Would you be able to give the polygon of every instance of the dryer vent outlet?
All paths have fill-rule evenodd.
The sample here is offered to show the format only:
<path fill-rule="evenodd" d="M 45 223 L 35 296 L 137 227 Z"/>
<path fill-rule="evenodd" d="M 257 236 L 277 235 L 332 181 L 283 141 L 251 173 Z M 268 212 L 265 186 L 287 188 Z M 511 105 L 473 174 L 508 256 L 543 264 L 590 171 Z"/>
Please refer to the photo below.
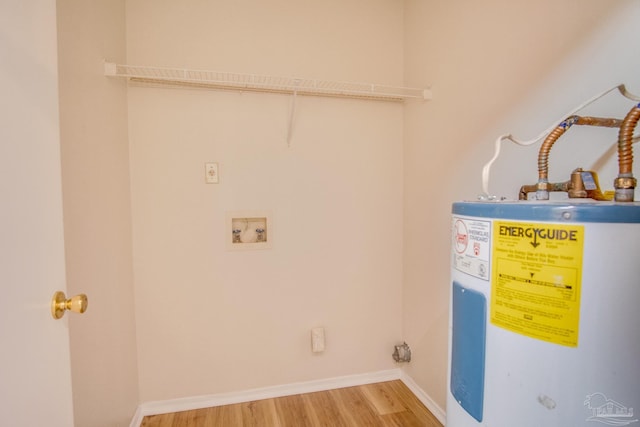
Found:
<path fill-rule="evenodd" d="M 411 360 L 411 350 L 408 344 L 405 342 L 401 345 L 396 345 L 392 356 L 395 361 L 399 363 L 410 362 Z"/>

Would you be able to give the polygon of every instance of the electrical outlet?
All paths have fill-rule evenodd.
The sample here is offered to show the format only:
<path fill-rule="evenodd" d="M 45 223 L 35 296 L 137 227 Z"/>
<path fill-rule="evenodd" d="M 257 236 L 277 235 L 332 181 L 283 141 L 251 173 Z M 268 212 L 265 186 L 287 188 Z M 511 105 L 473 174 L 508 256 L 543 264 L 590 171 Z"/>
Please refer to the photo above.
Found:
<path fill-rule="evenodd" d="M 219 183 L 218 163 L 205 163 L 205 182 L 208 184 L 215 184 Z"/>
<path fill-rule="evenodd" d="M 320 328 L 314 328 L 311 330 L 311 334 L 312 352 L 317 353 L 325 351 L 325 339 L 324 328 L 318 327 Z"/>

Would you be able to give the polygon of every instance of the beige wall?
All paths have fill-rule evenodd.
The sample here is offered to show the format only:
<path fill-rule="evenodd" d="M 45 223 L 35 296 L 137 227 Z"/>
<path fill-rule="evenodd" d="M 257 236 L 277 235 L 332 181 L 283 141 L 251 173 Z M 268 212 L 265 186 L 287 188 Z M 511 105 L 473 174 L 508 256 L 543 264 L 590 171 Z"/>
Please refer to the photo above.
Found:
<path fill-rule="evenodd" d="M 474 199 L 481 191 L 480 174 L 483 164 L 492 157 L 495 137 L 509 132 L 523 139 L 532 138 L 579 103 L 614 84 L 626 82 L 631 90 L 640 93 L 637 27 L 640 4 L 632 1 L 609 2 L 605 1 L 547 0 L 540 2 L 497 0 L 481 2 L 464 1 L 458 2 L 407 0 L 405 4 L 405 84 L 412 86 L 433 85 L 434 100 L 426 105 L 409 104 L 405 110 L 404 181 L 404 337 L 414 348 L 414 360 L 407 368 L 407 373 L 444 409 L 446 396 L 450 205 L 455 200 Z M 521 184 L 535 183 L 537 146 L 531 150 L 507 146 L 493 171 L 490 190 L 494 194 L 515 198 Z M 609 146 L 601 141 L 616 141 L 616 132 L 597 133 L 597 145 L 582 131 L 575 130 L 582 137 L 579 149 L 568 154 L 560 143 L 551 162 L 552 180 L 566 180 L 571 170 L 579 166 L 588 167 Z M 624 114 L 633 104 L 615 97 L 602 101 L 606 108 L 592 108 L 590 114 Z M 600 176 L 603 187 L 612 188 L 613 175 Z"/>
<path fill-rule="evenodd" d="M 493 0 L 481 3 L 414 0 L 287 1 L 188 2 L 139 0 L 87 2 L 60 0 L 59 9 L 61 119 L 65 228 L 70 293 L 88 292 L 91 306 L 83 322 L 73 322 L 71 331 L 76 421 L 78 425 L 125 425 L 138 402 L 247 389 L 393 368 L 391 346 L 404 338 L 412 346 L 414 359 L 405 371 L 444 409 L 446 397 L 450 203 L 480 193 L 480 168 L 492 154 L 494 137 L 507 131 L 530 138 L 582 100 L 615 83 L 626 82 L 632 91 L 640 93 L 637 37 L 633 31 L 640 18 L 638 2 L 601 0 L 524 2 Z M 434 101 L 404 105 L 362 101 L 298 97 L 290 147 L 286 140 L 291 98 L 284 95 L 136 87 L 102 77 L 102 59 L 141 65 L 182 67 L 339 80 L 367 81 L 421 87 L 433 85 Z M 227 252 L 225 222 L 227 211 L 269 210 L 273 221 L 273 247 L 267 250 Z M 492 192 L 513 198 L 520 185 L 535 179 L 535 149 L 506 148 L 492 175 Z M 569 167 L 583 166 L 604 150 L 587 139 L 579 158 L 552 163 L 553 179 L 564 179 Z M 325 326 L 328 350 L 319 356 L 310 353 L 309 328 Z M 219 185 L 204 185 L 204 162 L 219 162 L 221 177 Z M 617 113 L 629 104 L 606 101 Z M 612 176 L 601 179 L 609 189 Z"/>
<path fill-rule="evenodd" d="M 132 259 L 126 97 L 126 84 L 106 79 L 103 74 L 103 58 L 125 61 L 124 1 L 57 0 L 60 89 L 61 147 L 68 294 L 86 293 L 89 298 L 88 311 L 80 318 L 70 319 L 71 352 L 75 424 L 79 426 L 128 426 L 138 403 Z"/>
<path fill-rule="evenodd" d="M 286 140 L 291 97 L 285 95 L 130 87 L 128 108 L 131 155 L 134 261 L 141 401 L 223 392 L 384 370 L 395 367 L 391 354 L 394 344 L 401 342 L 402 220 L 402 104 L 308 97 L 298 97 L 290 148 Z M 317 78 L 402 84 L 402 2 L 362 1 L 189 2 L 135 0 L 127 2 L 128 63 Z M 228 212 L 246 210 L 270 211 L 273 223 L 271 250 L 227 251 L 226 240 L 231 237 L 224 221 Z M 327 348 L 323 354 L 310 352 L 310 328 L 325 327 Z M 204 162 L 219 162 L 220 185 L 204 184 Z"/>

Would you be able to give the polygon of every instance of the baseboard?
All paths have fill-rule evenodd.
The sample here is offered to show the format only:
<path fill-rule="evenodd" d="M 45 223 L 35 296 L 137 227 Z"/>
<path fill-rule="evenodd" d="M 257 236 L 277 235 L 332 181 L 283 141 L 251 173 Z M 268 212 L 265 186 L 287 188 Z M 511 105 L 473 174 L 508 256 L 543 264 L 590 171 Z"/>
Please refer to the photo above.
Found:
<path fill-rule="evenodd" d="M 401 379 L 402 373 L 400 369 L 389 370 L 324 379 L 248 390 L 244 391 L 201 396 L 143 403 L 139 406 L 129 427 L 139 427 L 144 416 L 154 415 L 198 409 L 279 397 L 334 389 Z"/>
<path fill-rule="evenodd" d="M 401 373 L 400 379 L 440 422 L 444 427 L 446 424 L 446 411 L 437 404 L 425 391 L 421 389 L 415 381 L 403 371 Z"/>
<path fill-rule="evenodd" d="M 133 417 L 129 426 L 130 427 L 140 427 L 143 419 L 145 415 L 143 415 L 140 407 L 138 407 Z"/>

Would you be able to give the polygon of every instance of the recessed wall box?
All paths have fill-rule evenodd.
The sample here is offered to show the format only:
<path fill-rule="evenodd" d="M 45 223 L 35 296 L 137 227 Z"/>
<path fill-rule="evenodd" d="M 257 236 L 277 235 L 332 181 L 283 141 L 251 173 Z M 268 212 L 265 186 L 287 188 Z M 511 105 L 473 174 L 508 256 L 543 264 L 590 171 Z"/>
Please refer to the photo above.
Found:
<path fill-rule="evenodd" d="M 273 233 L 273 229 L 269 214 L 265 212 L 246 211 L 244 212 L 231 212 L 227 214 L 227 223 L 225 233 L 225 238 L 227 241 L 227 248 L 231 250 L 264 249 L 271 247 Z"/>

